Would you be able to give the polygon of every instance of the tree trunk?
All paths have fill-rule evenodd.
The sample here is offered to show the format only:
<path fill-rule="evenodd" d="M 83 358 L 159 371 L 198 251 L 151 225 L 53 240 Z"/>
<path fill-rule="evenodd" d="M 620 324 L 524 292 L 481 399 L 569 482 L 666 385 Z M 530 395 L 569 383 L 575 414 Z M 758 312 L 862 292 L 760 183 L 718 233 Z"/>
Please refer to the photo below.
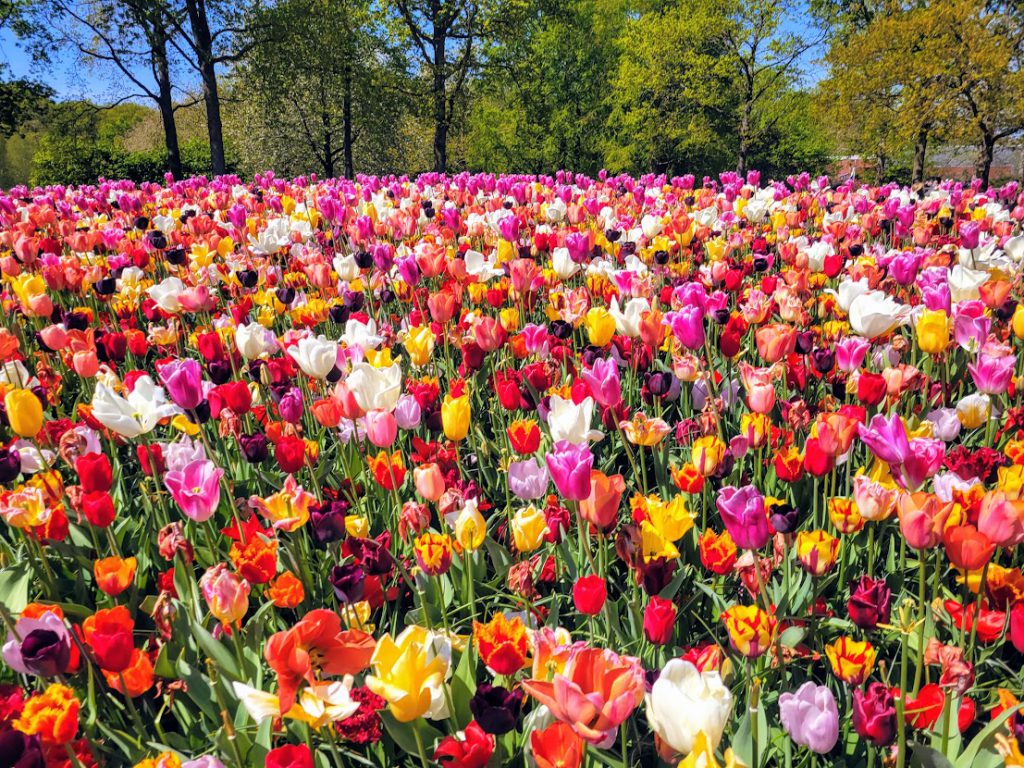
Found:
<path fill-rule="evenodd" d="M 332 136 L 328 119 L 328 114 L 323 114 L 324 123 L 323 144 L 324 168 L 325 178 L 329 179 L 334 177 L 334 154 Z"/>
<path fill-rule="evenodd" d="M 204 0 L 185 0 L 195 45 L 198 52 L 198 67 L 203 85 L 203 94 L 206 110 L 208 133 L 210 147 L 212 171 L 214 175 L 223 175 L 226 171 L 223 137 L 223 132 L 212 39 Z"/>
<path fill-rule="evenodd" d="M 352 127 L 352 78 L 351 65 L 346 62 L 343 73 L 343 84 L 344 88 L 342 105 L 343 155 L 344 174 L 346 178 L 352 179 L 354 175 Z"/>
<path fill-rule="evenodd" d="M 433 85 L 432 89 L 434 118 L 434 138 L 433 145 L 435 166 L 434 170 L 439 173 L 445 173 L 447 168 L 447 138 L 448 124 L 446 82 L 445 75 L 446 53 L 446 36 L 440 33 L 436 24 L 434 28 L 433 63 L 432 69 L 433 79 Z"/>
<path fill-rule="evenodd" d="M 168 170 L 176 178 L 182 178 L 182 167 L 175 118 L 171 82 L 166 45 L 166 29 L 161 25 L 162 19 L 158 18 L 152 29 L 152 52 L 155 77 L 158 87 L 158 104 L 164 133 L 165 143 L 168 154 Z"/>
<path fill-rule="evenodd" d="M 739 148 L 737 162 L 737 174 L 741 176 L 746 176 L 749 157 L 749 144 L 750 126 L 752 114 L 753 100 L 752 83 L 744 96 L 744 101 L 741 116 L 739 130 Z"/>
<path fill-rule="evenodd" d="M 930 126 L 926 125 L 921 127 L 916 138 L 914 156 L 912 175 L 912 184 L 923 182 L 925 171 L 928 136 Z"/>
<path fill-rule="evenodd" d="M 995 138 L 992 131 L 982 125 L 982 141 L 976 166 L 976 172 L 977 178 L 981 180 L 983 189 L 989 186 L 991 169 L 993 162 L 995 143 Z"/>

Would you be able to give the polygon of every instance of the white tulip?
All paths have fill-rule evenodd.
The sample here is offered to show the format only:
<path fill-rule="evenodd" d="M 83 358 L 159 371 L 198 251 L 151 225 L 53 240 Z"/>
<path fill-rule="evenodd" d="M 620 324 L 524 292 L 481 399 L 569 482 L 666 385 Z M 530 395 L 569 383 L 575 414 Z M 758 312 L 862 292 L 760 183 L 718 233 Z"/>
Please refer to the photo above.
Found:
<path fill-rule="evenodd" d="M 566 280 L 576 273 L 580 269 L 580 265 L 573 261 L 570 256 L 568 249 L 564 247 L 557 247 L 552 252 L 552 267 L 560 280 Z"/>
<path fill-rule="evenodd" d="M 597 440 L 604 436 L 600 431 L 590 429 L 594 408 L 594 400 L 590 397 L 586 397 L 578 406 L 570 399 L 564 399 L 554 394 L 550 399 L 550 410 L 547 421 L 553 442 L 566 441 L 570 443 L 577 444 L 590 440 Z"/>
<path fill-rule="evenodd" d="M 183 413 L 178 407 L 167 402 L 165 391 L 155 385 L 152 379 L 148 375 L 138 378 L 133 390 L 125 399 L 102 383 L 98 383 L 92 402 L 92 412 L 95 419 L 112 431 L 131 439 L 151 431 L 161 419 L 170 417 Z"/>
<path fill-rule="evenodd" d="M 287 349 L 288 353 L 296 362 L 304 373 L 314 378 L 323 379 L 327 377 L 334 368 L 337 360 L 338 344 L 320 335 L 315 337 L 304 337 L 295 345 Z"/>
<path fill-rule="evenodd" d="M 620 334 L 635 338 L 639 336 L 639 326 L 643 314 L 651 309 L 649 301 L 645 298 L 632 298 L 626 302 L 624 310 L 620 307 L 617 297 L 614 297 L 608 311 L 615 320 L 617 330 Z"/>
<path fill-rule="evenodd" d="M 348 347 L 357 347 L 363 350 L 376 348 L 383 342 L 383 338 L 377 334 L 378 329 L 376 321 L 371 319 L 364 323 L 356 319 L 349 319 L 346 323 L 341 339 Z"/>
<path fill-rule="evenodd" d="M 906 321 L 910 313 L 910 307 L 899 303 L 882 291 L 869 291 L 856 297 L 851 303 L 849 310 L 849 322 L 852 329 L 858 334 L 866 338 L 871 339 L 889 332 Z"/>
<path fill-rule="evenodd" d="M 355 363 L 346 380 L 346 384 L 360 407 L 363 411 L 381 410 L 389 412 L 394 410 L 401 395 L 402 383 L 401 366 L 397 363 L 381 368 L 376 368 L 365 362 Z"/>
<path fill-rule="evenodd" d="M 176 277 L 169 277 L 149 288 L 146 292 L 163 311 L 174 314 L 182 309 L 178 298 L 185 288 L 183 281 Z"/>
<path fill-rule="evenodd" d="M 267 352 L 269 347 L 266 337 L 266 329 L 257 323 L 238 325 L 235 331 L 235 339 L 238 350 L 246 359 L 255 359 Z"/>
<path fill-rule="evenodd" d="M 645 697 L 648 722 L 661 739 L 678 752 L 685 755 L 692 752 L 698 733 L 703 731 L 712 750 L 716 749 L 720 742 L 732 709 L 733 697 L 717 672 L 700 672 L 692 663 L 679 659 L 673 659 L 666 664 L 650 692 Z"/>

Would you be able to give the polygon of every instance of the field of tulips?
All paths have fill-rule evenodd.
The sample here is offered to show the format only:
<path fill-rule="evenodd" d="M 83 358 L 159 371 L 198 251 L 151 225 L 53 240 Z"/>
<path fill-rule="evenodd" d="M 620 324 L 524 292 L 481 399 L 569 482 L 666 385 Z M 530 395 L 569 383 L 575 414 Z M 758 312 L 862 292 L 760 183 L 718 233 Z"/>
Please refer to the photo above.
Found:
<path fill-rule="evenodd" d="M 1 194 L 0 485 L 0 766 L 179 768 L 357 766 L 681 766 L 869 766 L 981 768 L 1024 765 L 1024 558 L 1016 548 L 1024 539 L 1024 308 L 1022 293 L 1024 195 L 1015 183 L 998 189 L 948 183 L 920 190 L 813 179 L 614 177 L 469 175 L 345 180 L 230 178 L 14 190 Z"/>

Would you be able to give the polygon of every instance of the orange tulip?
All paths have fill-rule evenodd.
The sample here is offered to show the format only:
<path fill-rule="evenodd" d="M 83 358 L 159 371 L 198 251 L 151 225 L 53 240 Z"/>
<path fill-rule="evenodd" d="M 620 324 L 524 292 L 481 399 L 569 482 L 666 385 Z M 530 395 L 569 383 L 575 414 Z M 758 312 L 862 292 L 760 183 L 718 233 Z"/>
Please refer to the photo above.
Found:
<path fill-rule="evenodd" d="M 337 613 L 324 609 L 309 611 L 293 628 L 273 634 L 267 641 L 264 652 L 265 658 L 278 677 L 280 708 L 282 714 L 290 709 L 295 702 L 298 689 L 302 681 L 313 683 L 323 675 L 357 674 L 367 668 L 375 648 L 373 636 L 358 630 L 341 631 L 341 620 Z"/>
<path fill-rule="evenodd" d="M 77 733 L 80 703 L 71 687 L 60 684 L 51 684 L 43 693 L 32 696 L 25 702 L 19 718 L 13 722 L 14 729 L 28 735 L 38 735 L 45 746 L 59 746 L 71 742 Z"/>
<path fill-rule="evenodd" d="M 529 735 L 533 757 L 538 768 L 578 768 L 582 765 L 585 746 L 581 737 L 574 732 L 571 727 L 561 722 L 556 722 L 542 730 L 535 730 Z"/>
<path fill-rule="evenodd" d="M 105 593 L 112 596 L 120 594 L 131 585 L 135 575 L 138 560 L 134 557 L 123 559 L 119 557 L 113 556 L 97 560 L 94 564 L 94 576 L 98 587 Z"/>
<path fill-rule="evenodd" d="M 131 698 L 137 697 L 148 691 L 154 684 L 154 667 L 148 655 L 140 649 L 136 648 L 132 650 L 131 660 L 128 667 L 120 673 L 115 673 L 104 670 L 104 676 L 109 687 Z"/>
<path fill-rule="evenodd" d="M 267 596 L 276 607 L 294 609 L 304 600 L 304 588 L 301 581 L 290 571 L 284 571 L 272 582 L 266 592 Z"/>
<path fill-rule="evenodd" d="M 618 474 L 609 476 L 597 470 L 591 470 L 591 489 L 589 497 L 579 502 L 579 511 L 583 519 L 602 531 L 611 529 L 616 524 L 618 511 L 625 488 L 624 476 Z"/>
<path fill-rule="evenodd" d="M 568 725 L 576 734 L 589 743 L 603 749 L 608 748 L 616 739 L 618 726 L 627 719 L 635 708 L 643 699 L 645 686 L 643 668 L 637 659 L 619 655 L 608 649 L 580 648 L 574 650 L 563 672 L 556 674 L 553 681 L 531 679 L 523 682 L 524 689 L 535 699 L 549 708 L 556 719 Z"/>
<path fill-rule="evenodd" d="M 496 674 L 509 676 L 515 674 L 527 664 L 528 645 L 525 627 L 518 616 L 509 621 L 503 614 L 497 613 L 486 624 L 474 621 L 473 628 L 474 642 L 481 659 L 489 669 L 493 670 Z"/>
<path fill-rule="evenodd" d="M 796 328 L 783 323 L 774 323 L 758 329 L 755 335 L 756 346 L 759 354 L 769 365 L 784 359 L 790 354 L 794 352 L 797 338 Z"/>
<path fill-rule="evenodd" d="M 950 562 L 959 569 L 970 571 L 977 571 L 982 569 L 991 558 L 997 545 L 974 526 L 969 524 L 950 526 L 943 531 L 943 540 Z"/>

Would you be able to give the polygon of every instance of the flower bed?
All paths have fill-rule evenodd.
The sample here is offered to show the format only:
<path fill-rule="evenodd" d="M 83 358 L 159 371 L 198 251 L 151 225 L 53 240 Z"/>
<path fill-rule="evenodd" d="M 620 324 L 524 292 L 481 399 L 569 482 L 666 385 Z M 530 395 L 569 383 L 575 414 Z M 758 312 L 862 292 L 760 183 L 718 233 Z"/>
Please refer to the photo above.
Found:
<path fill-rule="evenodd" d="M 283 766 L 344 765 L 542 766 L 725 765 L 1020 765 L 1024 582 L 1016 547 L 1024 538 L 1024 413 L 1019 406 L 1024 199 L 1015 183 L 997 190 L 949 183 L 921 191 L 797 177 L 763 186 L 756 173 L 710 180 L 558 175 L 554 177 L 436 176 L 336 181 L 227 179 L 12 191 L 0 198 L 3 279 L 0 594 L 6 637 L 0 697 L 0 760 L 5 765 Z"/>

